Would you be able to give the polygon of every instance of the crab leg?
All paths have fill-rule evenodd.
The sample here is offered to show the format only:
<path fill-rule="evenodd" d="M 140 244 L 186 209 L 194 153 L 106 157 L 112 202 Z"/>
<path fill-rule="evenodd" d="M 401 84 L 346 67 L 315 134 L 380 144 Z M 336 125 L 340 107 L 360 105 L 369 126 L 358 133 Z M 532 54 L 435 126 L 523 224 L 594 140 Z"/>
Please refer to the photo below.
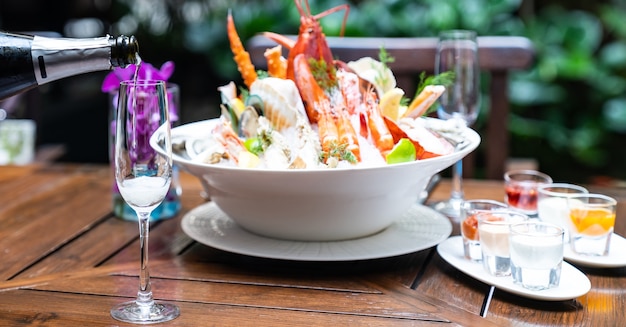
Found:
<path fill-rule="evenodd" d="M 373 91 L 370 91 L 366 96 L 365 102 L 367 117 L 367 125 L 372 139 L 377 148 L 384 157 L 390 151 L 391 151 L 394 145 L 394 139 L 380 111 L 377 100 L 375 102 Z"/>
<path fill-rule="evenodd" d="M 252 63 L 248 52 L 244 48 L 236 30 L 231 12 L 229 11 L 227 19 L 227 32 L 230 44 L 231 50 L 234 55 L 234 59 L 237 65 L 245 84 L 249 88 L 252 84 L 257 78 L 257 74 L 255 68 Z"/>

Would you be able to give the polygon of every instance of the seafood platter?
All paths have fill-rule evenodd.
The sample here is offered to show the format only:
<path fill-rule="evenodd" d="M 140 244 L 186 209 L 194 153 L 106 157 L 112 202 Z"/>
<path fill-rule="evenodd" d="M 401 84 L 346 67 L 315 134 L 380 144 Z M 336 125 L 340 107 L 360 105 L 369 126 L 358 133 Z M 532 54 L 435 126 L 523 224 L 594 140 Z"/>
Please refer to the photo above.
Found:
<path fill-rule="evenodd" d="M 268 62 L 268 71 L 256 71 L 237 33 L 233 16 L 229 13 L 227 21 L 228 34 L 235 61 L 242 77 L 243 86 L 232 82 L 219 88 L 222 113 L 219 118 L 185 124 L 172 129 L 175 165 L 198 177 L 213 203 L 239 226 L 253 233 L 267 237 L 303 241 L 333 241 L 359 238 L 377 233 L 385 229 L 416 203 L 431 176 L 450 166 L 478 147 L 481 138 L 475 131 L 452 120 L 447 121 L 423 116 L 445 90 L 445 85 L 426 84 L 411 99 L 397 86 L 393 73 L 387 66 L 390 58 L 382 47 L 379 58 L 365 58 L 347 63 L 333 57 L 318 21 L 323 16 L 341 10 L 348 12 L 348 6 L 340 6 L 316 15 L 312 15 L 307 2 L 296 1 L 302 23 L 297 41 L 269 32 L 263 34 L 278 43 L 264 53 Z M 282 56 L 283 47 L 288 48 L 288 56 Z M 153 141 L 152 145 L 158 152 L 161 148 Z"/>

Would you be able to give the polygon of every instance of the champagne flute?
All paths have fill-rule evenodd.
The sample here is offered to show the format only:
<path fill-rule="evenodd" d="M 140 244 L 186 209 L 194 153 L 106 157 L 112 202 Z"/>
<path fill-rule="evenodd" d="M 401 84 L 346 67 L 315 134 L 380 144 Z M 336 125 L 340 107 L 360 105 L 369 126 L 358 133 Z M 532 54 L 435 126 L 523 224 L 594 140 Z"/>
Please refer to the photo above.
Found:
<path fill-rule="evenodd" d="M 454 75 L 454 82 L 447 87 L 446 91 L 440 98 L 437 112 L 439 119 L 452 120 L 460 128 L 472 125 L 476 120 L 479 111 L 480 93 L 480 71 L 478 61 L 478 49 L 475 31 L 463 30 L 449 30 L 440 32 L 436 55 L 435 74 L 439 74 L 451 71 Z M 462 159 L 454 164 L 452 171 L 452 189 L 450 199 L 433 204 L 433 207 L 438 211 L 453 219 L 460 219 L 464 196 L 462 186 Z"/>
<path fill-rule="evenodd" d="M 166 85 L 164 81 L 135 80 L 121 82 L 120 86 L 116 116 L 115 149 L 114 159 L 115 165 L 115 179 L 123 198 L 137 214 L 139 223 L 141 254 L 140 262 L 139 289 L 137 299 L 119 304 L 111 309 L 112 317 L 121 321 L 140 324 L 164 322 L 176 318 L 179 314 L 179 308 L 173 304 L 154 301 L 152 293 L 148 265 L 148 241 L 150 213 L 163 201 L 170 187 L 172 176 L 172 168 L 170 124 L 168 115 Z M 152 149 L 149 142 L 153 134 L 168 155 L 162 156 Z"/>

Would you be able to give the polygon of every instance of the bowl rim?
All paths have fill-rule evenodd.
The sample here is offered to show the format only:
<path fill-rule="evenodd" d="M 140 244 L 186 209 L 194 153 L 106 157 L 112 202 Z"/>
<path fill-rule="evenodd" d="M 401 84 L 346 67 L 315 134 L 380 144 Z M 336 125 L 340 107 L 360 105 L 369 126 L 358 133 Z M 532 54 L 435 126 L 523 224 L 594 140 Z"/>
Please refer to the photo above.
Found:
<path fill-rule="evenodd" d="M 318 167 L 320 168 L 294 169 L 260 168 L 245 168 L 233 166 L 220 165 L 198 162 L 191 159 L 187 159 L 180 156 L 173 152 L 172 157 L 174 163 L 181 165 L 191 166 L 204 169 L 210 169 L 232 171 L 265 172 L 295 174 L 329 172 L 364 171 L 379 170 L 383 168 L 394 169 L 393 167 L 403 167 L 448 160 L 452 156 L 462 158 L 476 149 L 481 144 L 481 138 L 479 134 L 470 127 L 465 126 L 463 131 L 464 135 L 470 140 L 470 144 L 459 151 L 456 151 L 450 154 L 411 161 L 402 163 L 367 166 L 354 166 L 330 168 Z M 182 124 L 171 129 L 171 136 L 172 140 L 176 137 L 187 137 L 183 131 L 198 126 L 214 124 L 220 120 L 219 117 Z M 160 154 L 164 154 L 163 149 L 157 144 L 157 139 L 154 134 L 150 139 L 150 144 L 152 148 Z M 443 121 L 441 119 L 429 117 L 422 117 L 428 119 Z"/>

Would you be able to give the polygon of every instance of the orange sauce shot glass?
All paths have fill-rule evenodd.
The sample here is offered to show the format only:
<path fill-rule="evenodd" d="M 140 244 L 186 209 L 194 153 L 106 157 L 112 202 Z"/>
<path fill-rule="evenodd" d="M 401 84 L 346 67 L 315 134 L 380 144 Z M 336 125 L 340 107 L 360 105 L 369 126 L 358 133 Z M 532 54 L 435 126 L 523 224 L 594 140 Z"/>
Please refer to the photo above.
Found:
<path fill-rule="evenodd" d="M 462 208 L 461 233 L 463 241 L 464 255 L 466 259 L 473 261 L 481 261 L 482 257 L 478 232 L 478 222 L 476 217 L 478 213 L 494 211 L 507 209 L 507 205 L 501 202 L 487 199 L 466 200 Z"/>
<path fill-rule="evenodd" d="M 604 256 L 609 254 L 611 238 L 614 229 L 616 213 L 616 200 L 606 195 L 589 193 L 591 194 L 578 194 L 568 198 L 570 241 L 570 245 L 573 252 L 581 255 L 598 256 Z"/>

